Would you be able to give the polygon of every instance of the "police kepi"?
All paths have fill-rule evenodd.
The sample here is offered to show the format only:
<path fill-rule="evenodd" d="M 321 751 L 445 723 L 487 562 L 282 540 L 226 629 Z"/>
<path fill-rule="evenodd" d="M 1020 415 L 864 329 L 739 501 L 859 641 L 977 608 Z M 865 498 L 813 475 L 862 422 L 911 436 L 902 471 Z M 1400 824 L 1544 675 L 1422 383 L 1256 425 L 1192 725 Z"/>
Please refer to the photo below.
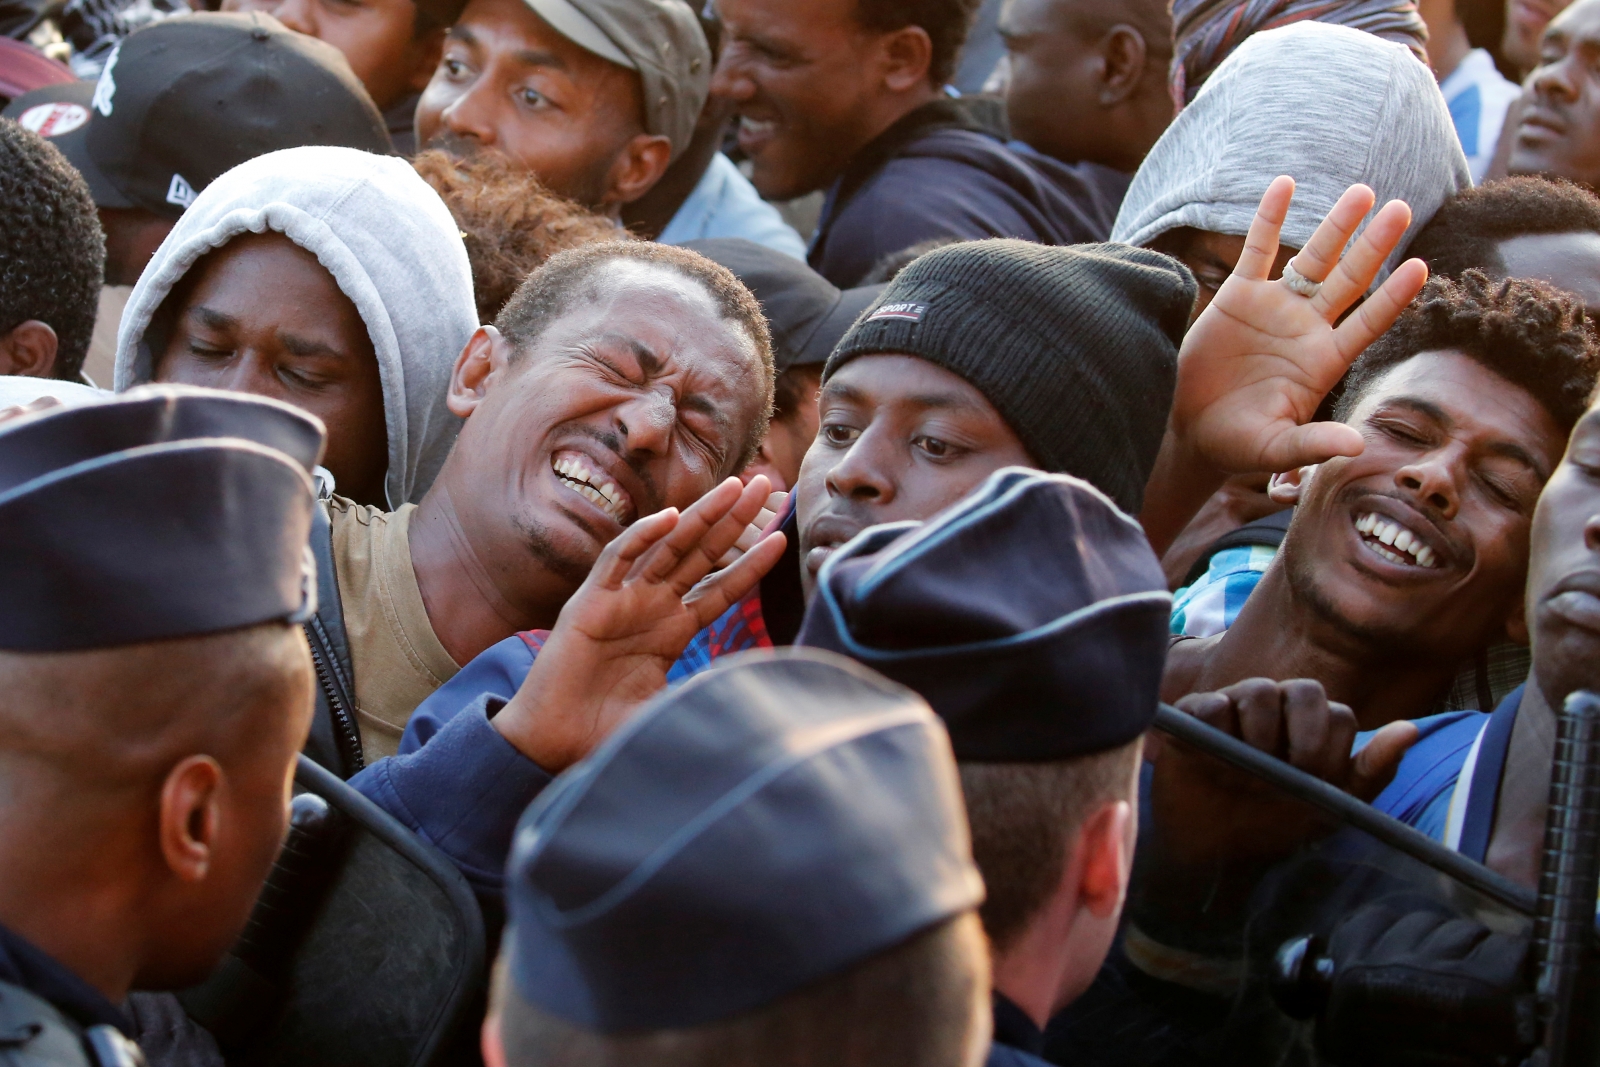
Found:
<path fill-rule="evenodd" d="M 987 1039 L 987 958 L 973 911 L 983 892 L 970 856 L 953 760 L 943 728 L 917 695 L 837 656 L 808 650 L 737 655 L 645 705 L 637 717 L 543 793 L 519 824 L 506 882 L 510 922 L 484 1051 L 490 1065 L 746 1063 L 971 1067 Z"/>
<path fill-rule="evenodd" d="M 324 444 L 321 423 L 285 404 L 245 396 L 157 386 L 101 402 L 19 416 L 0 423 L 0 690 L 0 1063 L 111 1065 L 140 1063 L 130 1021 L 118 1007 L 131 989 L 178 988 L 203 979 L 241 928 L 284 834 L 289 770 L 310 724 L 312 673 L 304 636 L 294 623 L 314 607 L 315 591 L 306 548 L 313 503 L 311 472 Z"/>
<path fill-rule="evenodd" d="M 1041 1065 L 1046 1020 L 1088 987 L 1112 943 L 1131 866 L 1142 736 L 1156 715 L 1171 603 L 1160 564 L 1138 525 L 1089 483 L 1066 476 L 1008 467 L 994 474 L 970 495 L 927 523 L 898 523 L 868 529 L 834 552 L 819 573 L 818 590 L 801 628 L 800 644 L 840 651 L 917 690 L 946 722 L 959 765 L 974 849 L 990 895 L 980 911 L 996 964 L 992 1067 Z"/>

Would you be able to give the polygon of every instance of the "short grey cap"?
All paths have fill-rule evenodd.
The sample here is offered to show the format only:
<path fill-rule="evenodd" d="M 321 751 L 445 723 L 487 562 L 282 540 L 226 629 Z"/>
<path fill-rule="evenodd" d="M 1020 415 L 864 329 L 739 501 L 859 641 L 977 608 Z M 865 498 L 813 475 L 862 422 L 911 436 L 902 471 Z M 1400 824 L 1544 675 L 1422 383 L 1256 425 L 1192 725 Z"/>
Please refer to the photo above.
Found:
<path fill-rule="evenodd" d="M 713 62 L 710 49 L 692 6 L 684 0 L 523 0 L 531 10 L 563 36 L 592 53 L 640 75 L 647 133 L 669 137 L 674 160 L 687 148 L 708 94 Z"/>

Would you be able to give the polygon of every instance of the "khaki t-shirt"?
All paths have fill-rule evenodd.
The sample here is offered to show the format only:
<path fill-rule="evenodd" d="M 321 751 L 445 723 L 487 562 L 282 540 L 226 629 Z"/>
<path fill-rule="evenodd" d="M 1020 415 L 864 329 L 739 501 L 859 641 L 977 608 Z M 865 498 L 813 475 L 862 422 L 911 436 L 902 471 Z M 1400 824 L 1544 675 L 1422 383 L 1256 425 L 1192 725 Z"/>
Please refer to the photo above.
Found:
<path fill-rule="evenodd" d="M 408 536 L 409 520 L 416 507 L 409 503 L 390 514 L 337 496 L 329 501 L 334 559 L 354 676 L 354 696 L 364 755 L 368 764 L 397 752 L 402 733 L 415 707 L 460 669 L 436 637 L 425 609 L 411 561 Z"/>

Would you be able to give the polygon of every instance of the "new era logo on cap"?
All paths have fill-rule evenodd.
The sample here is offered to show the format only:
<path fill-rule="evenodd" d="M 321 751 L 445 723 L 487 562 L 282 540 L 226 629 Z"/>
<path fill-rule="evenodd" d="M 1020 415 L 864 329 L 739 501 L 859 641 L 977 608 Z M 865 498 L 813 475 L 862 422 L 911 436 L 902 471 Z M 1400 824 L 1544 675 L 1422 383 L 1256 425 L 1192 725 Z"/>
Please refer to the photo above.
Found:
<path fill-rule="evenodd" d="M 189 207 L 196 198 L 197 194 L 190 184 L 180 174 L 173 174 L 166 197 L 168 203 L 184 208 Z"/>
<path fill-rule="evenodd" d="M 870 314 L 865 321 L 890 320 L 898 320 L 914 322 L 919 322 L 928 305 L 917 303 L 894 303 L 881 306 Z"/>

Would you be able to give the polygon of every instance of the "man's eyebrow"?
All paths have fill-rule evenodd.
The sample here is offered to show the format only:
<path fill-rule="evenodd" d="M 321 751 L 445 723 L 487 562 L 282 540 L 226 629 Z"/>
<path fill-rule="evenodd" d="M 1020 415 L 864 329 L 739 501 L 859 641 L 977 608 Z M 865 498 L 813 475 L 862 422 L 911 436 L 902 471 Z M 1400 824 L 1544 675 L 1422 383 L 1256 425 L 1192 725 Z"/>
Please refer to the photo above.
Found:
<path fill-rule="evenodd" d="M 1381 411 L 1386 407 L 1399 407 L 1407 409 L 1435 421 L 1447 429 L 1454 425 L 1454 421 L 1444 409 L 1436 404 L 1420 397 L 1404 396 L 1393 396 L 1382 401 L 1377 410 Z"/>
<path fill-rule="evenodd" d="M 330 345 L 280 330 L 277 335 L 280 344 L 292 355 L 299 357 L 328 356 L 342 359 L 347 357 L 346 353 Z"/>
<path fill-rule="evenodd" d="M 1547 480 L 1551 473 L 1544 462 L 1518 443 L 1510 441 L 1497 441 L 1488 445 L 1487 450 L 1490 454 L 1506 458 L 1524 465 L 1534 472 L 1543 480 Z"/>
<path fill-rule="evenodd" d="M 726 438 L 731 428 L 731 420 L 726 412 L 707 396 L 697 393 L 687 393 L 682 396 L 677 405 L 680 409 L 697 412 L 706 416 L 712 421 L 721 435 Z"/>
<path fill-rule="evenodd" d="M 449 38 L 459 41 L 470 46 L 476 46 L 479 42 L 477 36 L 463 24 L 458 23 L 450 28 L 447 34 Z"/>
<path fill-rule="evenodd" d="M 757 33 L 746 32 L 739 35 L 739 39 L 763 52 L 782 58 L 790 58 L 800 54 L 798 50 L 791 45 Z"/>
<path fill-rule="evenodd" d="M 554 52 L 532 49 L 518 50 L 512 54 L 512 60 L 524 66 L 549 68 L 563 71 L 567 71 L 569 67 L 564 58 Z"/>
<path fill-rule="evenodd" d="M 215 330 L 227 330 L 236 326 L 237 320 L 231 316 L 202 305 L 195 305 L 188 310 L 188 314 L 199 320 L 201 324 L 207 328 Z"/>

